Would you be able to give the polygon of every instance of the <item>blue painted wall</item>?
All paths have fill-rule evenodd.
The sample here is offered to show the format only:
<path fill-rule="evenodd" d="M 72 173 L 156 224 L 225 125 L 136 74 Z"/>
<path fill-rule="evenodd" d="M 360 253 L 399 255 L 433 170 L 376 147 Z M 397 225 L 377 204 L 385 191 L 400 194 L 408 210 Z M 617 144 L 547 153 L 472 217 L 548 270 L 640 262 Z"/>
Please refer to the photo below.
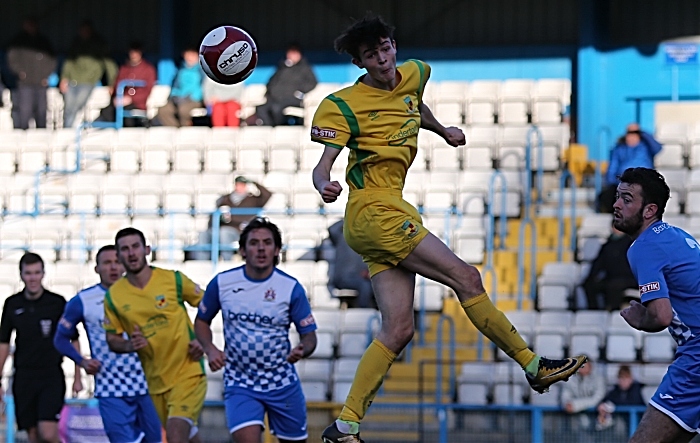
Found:
<path fill-rule="evenodd" d="M 607 159 L 609 148 L 624 131 L 626 125 L 636 120 L 638 110 L 632 97 L 645 97 L 649 99 L 640 102 L 639 113 L 639 122 L 642 128 L 650 132 L 654 132 L 654 104 L 660 99 L 665 102 L 671 99 L 673 87 L 673 75 L 671 66 L 666 64 L 663 45 L 653 48 L 644 48 L 644 52 L 638 48 L 625 48 L 602 52 L 590 47 L 581 49 L 579 58 L 578 119 L 578 141 L 589 146 L 589 155 L 594 158 Z M 678 67 L 678 94 L 683 99 L 697 97 L 700 93 L 700 68 L 696 65 Z"/>

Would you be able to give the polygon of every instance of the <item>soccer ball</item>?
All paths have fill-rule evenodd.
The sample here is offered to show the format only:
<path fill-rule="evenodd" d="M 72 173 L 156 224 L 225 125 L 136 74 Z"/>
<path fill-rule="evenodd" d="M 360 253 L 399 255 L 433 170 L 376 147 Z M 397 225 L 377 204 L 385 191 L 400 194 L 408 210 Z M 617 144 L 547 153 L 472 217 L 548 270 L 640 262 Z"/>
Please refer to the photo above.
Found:
<path fill-rule="evenodd" d="M 199 53 L 200 64 L 207 76 L 216 82 L 224 84 L 235 84 L 241 82 L 250 76 L 256 66 L 258 57 L 255 43 L 251 36 L 242 29 L 232 26 L 221 26 L 210 31 L 204 38 L 200 46 Z"/>

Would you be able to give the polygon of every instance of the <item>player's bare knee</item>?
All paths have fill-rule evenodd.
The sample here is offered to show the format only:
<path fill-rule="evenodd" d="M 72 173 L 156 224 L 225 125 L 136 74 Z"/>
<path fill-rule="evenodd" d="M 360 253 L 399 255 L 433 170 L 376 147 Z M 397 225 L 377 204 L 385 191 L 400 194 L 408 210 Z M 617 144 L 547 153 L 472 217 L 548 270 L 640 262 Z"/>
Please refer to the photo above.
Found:
<path fill-rule="evenodd" d="M 460 287 L 453 288 L 462 302 L 465 300 L 485 292 L 481 276 L 477 268 L 468 264 L 464 263 L 458 273 L 455 277 Z"/>

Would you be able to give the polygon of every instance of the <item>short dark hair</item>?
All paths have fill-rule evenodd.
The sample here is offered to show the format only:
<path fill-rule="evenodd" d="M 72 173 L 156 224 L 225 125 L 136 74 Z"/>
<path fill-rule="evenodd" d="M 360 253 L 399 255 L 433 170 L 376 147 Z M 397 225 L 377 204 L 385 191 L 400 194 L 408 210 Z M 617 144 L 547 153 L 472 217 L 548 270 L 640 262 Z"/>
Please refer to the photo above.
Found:
<path fill-rule="evenodd" d="M 122 229 L 118 231 L 115 237 L 115 248 L 118 244 L 118 242 L 121 238 L 132 235 L 138 235 L 141 240 L 143 245 L 146 246 L 146 240 L 144 234 L 139 230 L 135 228 L 131 227 L 127 227 Z"/>
<path fill-rule="evenodd" d="M 19 270 L 21 274 L 24 266 L 33 264 L 37 263 L 41 263 L 43 270 L 45 266 L 44 262 L 41 256 L 35 253 L 30 252 L 26 252 L 20 259 L 19 264 Z"/>
<path fill-rule="evenodd" d="M 117 246 L 109 244 L 111 245 L 105 245 L 101 247 L 98 251 L 96 255 L 96 263 L 99 264 L 101 254 L 104 252 L 111 251 L 116 251 L 116 247 Z"/>
<path fill-rule="evenodd" d="M 357 20 L 352 24 L 339 36 L 334 40 L 334 48 L 339 53 L 347 53 L 356 59 L 360 59 L 359 49 L 361 45 L 373 46 L 379 43 L 382 38 L 387 38 L 394 39 L 393 34 L 395 28 L 384 21 L 382 17 L 368 12 L 362 19 Z"/>
<path fill-rule="evenodd" d="M 656 214 L 659 221 L 661 220 L 667 203 L 670 197 L 670 189 L 663 176 L 657 171 L 653 169 L 641 167 L 627 168 L 619 178 L 620 182 L 639 185 L 642 190 L 643 207 L 649 204 L 656 204 L 658 209 Z"/>
<path fill-rule="evenodd" d="M 280 249 L 282 248 L 282 244 L 281 233 L 278 227 L 267 218 L 263 217 L 256 217 L 248 223 L 240 234 L 239 245 L 240 249 L 244 249 L 249 235 L 252 230 L 264 228 L 269 230 L 272 234 L 275 246 Z M 274 265 L 279 264 L 279 254 L 275 259 Z"/>
<path fill-rule="evenodd" d="M 134 50 L 135 51 L 143 52 L 143 45 L 141 41 L 138 41 L 134 40 L 136 41 L 132 41 L 129 43 L 128 50 L 130 51 Z"/>
<path fill-rule="evenodd" d="M 621 365 L 619 368 L 618 373 L 618 377 L 627 376 L 631 377 L 632 376 L 631 367 L 628 365 Z"/>

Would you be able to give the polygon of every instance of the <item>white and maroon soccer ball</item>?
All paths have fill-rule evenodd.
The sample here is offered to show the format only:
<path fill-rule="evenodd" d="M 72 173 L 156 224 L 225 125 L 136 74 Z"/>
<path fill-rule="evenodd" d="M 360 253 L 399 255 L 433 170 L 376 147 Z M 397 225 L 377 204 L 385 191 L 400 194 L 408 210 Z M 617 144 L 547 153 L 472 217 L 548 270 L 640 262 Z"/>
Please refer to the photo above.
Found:
<path fill-rule="evenodd" d="M 207 76 L 218 83 L 227 84 L 233 84 L 241 82 L 251 75 L 257 64 L 257 49 L 254 41 L 250 35 L 242 29 L 232 26 L 221 26 L 209 32 L 204 38 L 200 46 L 199 52 L 200 64 Z"/>

